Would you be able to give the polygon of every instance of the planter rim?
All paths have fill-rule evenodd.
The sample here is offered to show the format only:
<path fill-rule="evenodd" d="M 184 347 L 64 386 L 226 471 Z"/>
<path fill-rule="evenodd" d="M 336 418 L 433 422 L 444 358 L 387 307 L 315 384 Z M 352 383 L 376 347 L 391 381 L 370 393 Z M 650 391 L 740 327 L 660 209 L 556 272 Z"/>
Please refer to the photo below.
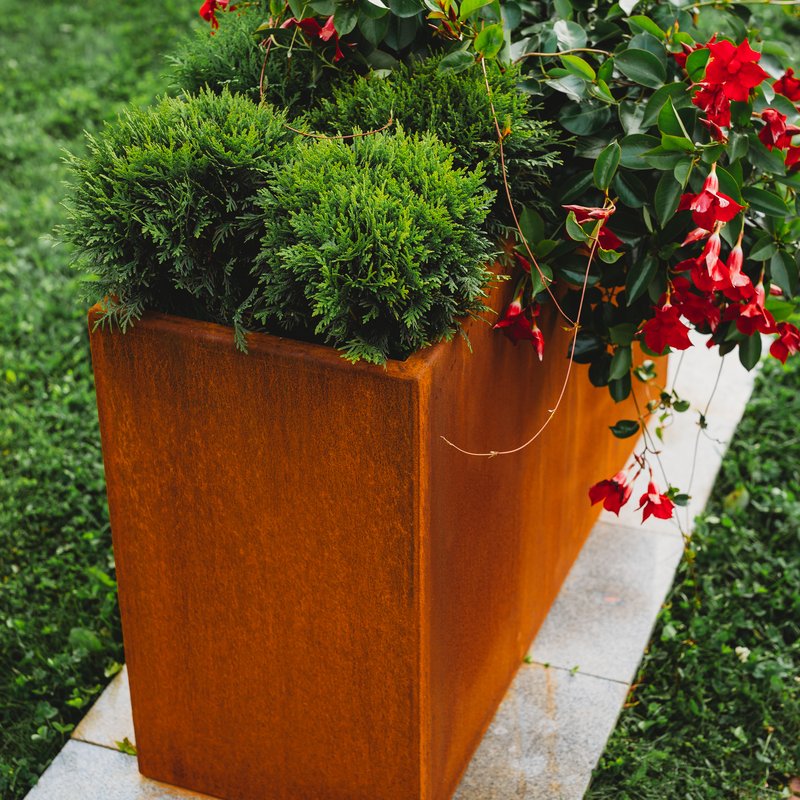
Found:
<path fill-rule="evenodd" d="M 304 341 L 260 331 L 254 331 L 247 334 L 247 351 L 243 356 L 255 354 L 281 355 L 338 368 L 370 373 L 398 379 L 417 381 L 429 371 L 434 363 L 439 360 L 452 340 L 439 342 L 414 353 L 405 360 L 388 359 L 384 366 L 361 361 L 353 363 L 344 358 L 342 354 L 332 346 Z M 232 327 L 162 312 L 147 311 L 131 326 L 143 324 L 152 330 L 179 336 L 188 336 L 218 345 L 224 342 L 233 348 Z M 103 304 L 97 303 L 88 310 L 88 318 L 90 330 L 102 324 Z M 474 321 L 470 319 L 466 322 L 468 327 Z M 453 338 L 460 335 L 457 331 Z"/>

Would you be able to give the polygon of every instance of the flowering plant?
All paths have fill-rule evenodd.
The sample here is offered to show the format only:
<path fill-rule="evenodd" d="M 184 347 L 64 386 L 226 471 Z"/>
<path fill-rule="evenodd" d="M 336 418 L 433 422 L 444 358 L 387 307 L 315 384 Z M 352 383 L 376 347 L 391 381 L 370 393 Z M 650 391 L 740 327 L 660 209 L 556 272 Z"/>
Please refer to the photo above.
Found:
<path fill-rule="evenodd" d="M 493 95 L 487 66 L 519 69 L 519 91 L 534 97 L 569 142 L 563 165 L 552 170 L 554 190 L 549 207 L 525 207 L 504 182 L 509 213 L 507 267 L 516 273 L 516 292 L 495 327 L 515 343 L 530 341 L 541 359 L 546 345 L 536 321 L 544 304 L 552 304 L 572 332 L 567 379 L 573 362 L 589 364 L 589 379 L 620 401 L 635 391 L 636 382 L 655 379 L 654 362 L 637 363 L 632 349 L 635 342 L 650 357 L 691 347 L 690 329 L 707 335 L 706 344 L 724 354 L 735 350 L 748 370 L 760 361 L 763 334 L 773 336 L 769 354 L 783 361 L 800 349 L 800 332 L 794 323 L 798 277 L 800 158 L 800 85 L 782 48 L 759 40 L 752 9 L 756 4 L 645 0 L 592 4 L 584 0 L 358 0 L 272 0 L 256 33 L 266 61 L 280 48 L 313 50 L 326 69 L 383 74 L 433 48 L 443 54 L 438 68 L 442 73 L 482 70 L 489 99 Z M 620 420 L 611 432 L 622 438 L 645 432 L 645 444 L 628 470 L 593 486 L 589 498 L 616 512 L 630 498 L 631 470 L 648 470 L 652 478 L 640 504 L 644 514 L 667 518 L 688 498 L 673 487 L 657 488 L 649 461 L 659 452 L 644 426 L 649 415 L 686 411 L 689 405 L 673 392 L 664 391 L 641 407 L 637 420 Z M 493 108 L 497 159 L 506 178 L 504 147 L 515 131 Z M 233 8 L 214 0 L 200 10 L 215 25 L 214 12 Z"/>

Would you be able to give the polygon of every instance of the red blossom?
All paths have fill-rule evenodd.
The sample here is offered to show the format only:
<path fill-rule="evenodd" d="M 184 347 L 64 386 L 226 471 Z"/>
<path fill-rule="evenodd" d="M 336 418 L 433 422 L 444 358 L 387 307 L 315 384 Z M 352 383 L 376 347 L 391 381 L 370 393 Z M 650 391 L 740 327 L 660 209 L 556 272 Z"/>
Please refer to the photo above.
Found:
<path fill-rule="evenodd" d="M 606 220 L 614 213 L 614 207 L 601 208 L 599 207 L 586 207 L 578 205 L 564 205 L 562 207 L 575 214 L 576 220 L 579 224 L 589 221 Z"/>
<path fill-rule="evenodd" d="M 514 252 L 514 256 L 516 260 L 519 265 L 525 272 L 530 273 L 531 271 L 531 263 L 523 256 L 519 252 L 515 250 Z"/>
<path fill-rule="evenodd" d="M 618 515 L 621 507 L 627 503 L 632 493 L 632 486 L 627 480 L 626 471 L 621 471 L 612 478 L 600 481 L 591 487 L 589 491 L 589 498 L 592 505 L 602 501 L 605 509 Z"/>
<path fill-rule="evenodd" d="M 694 223 L 700 228 L 710 231 L 714 230 L 716 223 L 726 223 L 732 220 L 744 207 L 726 194 L 719 192 L 719 185 L 715 170 L 715 165 L 712 165 L 712 169 L 700 193 L 695 195 L 688 193 L 681 195 L 678 210 L 691 210 Z"/>
<path fill-rule="evenodd" d="M 230 0 L 205 0 L 198 12 L 200 17 L 211 24 L 212 28 L 215 29 L 219 27 L 219 23 L 216 17 L 216 10 L 227 10 L 229 5 Z M 230 10 L 235 10 L 232 6 Z"/>
<path fill-rule="evenodd" d="M 731 126 L 730 102 L 722 86 L 701 83 L 699 89 L 692 98 L 692 103 L 707 113 L 709 124 L 715 129 Z M 722 136 L 721 130 L 717 136 Z"/>
<path fill-rule="evenodd" d="M 325 43 L 332 41 L 335 46 L 335 51 L 333 59 L 334 63 L 344 57 L 343 51 L 341 50 L 339 38 L 334 25 L 334 17 L 330 16 L 326 21 L 324 26 L 320 24 L 318 20 L 312 17 L 303 18 L 299 20 L 295 18 L 290 18 L 283 23 L 280 28 L 289 29 L 295 27 L 300 28 L 309 39 L 318 41 Z"/>
<path fill-rule="evenodd" d="M 654 317 L 643 324 L 642 330 L 647 347 L 655 353 L 662 353 L 668 347 L 678 350 L 688 349 L 692 345 L 689 336 L 689 328 L 681 321 L 679 309 L 667 302 L 660 307 L 656 307 Z"/>
<path fill-rule="evenodd" d="M 789 322 L 780 322 L 777 326 L 778 337 L 772 344 L 769 351 L 772 356 L 785 363 L 788 357 L 800 351 L 800 330 Z"/>
<path fill-rule="evenodd" d="M 800 132 L 800 128 L 794 125 L 786 125 L 787 117 L 774 108 L 767 108 L 760 114 L 765 124 L 759 132 L 758 137 L 770 151 L 774 148 L 785 149 L 790 147 L 792 138 Z"/>
<path fill-rule="evenodd" d="M 674 505 L 673 501 L 664 494 L 660 493 L 651 479 L 648 484 L 648 489 L 641 497 L 638 509 L 643 509 L 643 515 L 642 522 L 646 521 L 650 515 L 660 519 L 669 519 L 673 516 Z"/>
<path fill-rule="evenodd" d="M 785 162 L 787 169 L 790 173 L 797 171 L 800 167 L 800 146 L 796 147 L 790 147 L 786 156 Z"/>
<path fill-rule="evenodd" d="M 780 79 L 772 84 L 775 91 L 794 102 L 800 101 L 800 79 L 795 78 L 793 69 L 789 68 Z"/>
<path fill-rule="evenodd" d="M 623 243 L 614 232 L 604 225 L 600 230 L 598 237 L 598 246 L 604 250 L 616 250 L 623 245 Z"/>
<path fill-rule="evenodd" d="M 761 282 L 754 289 L 753 296 L 745 306 L 732 306 L 726 315 L 736 314 L 736 328 L 744 335 L 751 336 L 757 332 L 767 334 L 777 332 L 776 323 L 771 313 L 765 309 L 765 291 Z"/>
<path fill-rule="evenodd" d="M 726 97 L 731 101 L 747 102 L 750 91 L 770 76 L 758 64 L 761 54 L 753 50 L 746 39 L 738 47 L 728 41 L 724 40 L 719 42 L 709 43 L 708 48 L 711 53 L 705 76 L 705 83 L 721 85 Z"/>
<path fill-rule="evenodd" d="M 543 357 L 544 347 L 544 337 L 535 320 L 541 311 L 538 303 L 533 303 L 527 310 L 522 307 L 522 291 L 520 291 L 508 306 L 502 319 L 495 323 L 493 329 L 499 329 L 516 345 L 520 340 L 531 341 L 540 361 Z"/>
<path fill-rule="evenodd" d="M 719 306 L 715 303 L 713 294 L 706 292 L 696 293 L 691 290 L 692 284 L 685 277 L 675 277 L 673 281 L 672 304 L 678 307 L 681 315 L 687 319 L 694 325 L 701 329 L 708 328 L 712 333 L 718 326 L 721 319 L 721 312 Z"/>

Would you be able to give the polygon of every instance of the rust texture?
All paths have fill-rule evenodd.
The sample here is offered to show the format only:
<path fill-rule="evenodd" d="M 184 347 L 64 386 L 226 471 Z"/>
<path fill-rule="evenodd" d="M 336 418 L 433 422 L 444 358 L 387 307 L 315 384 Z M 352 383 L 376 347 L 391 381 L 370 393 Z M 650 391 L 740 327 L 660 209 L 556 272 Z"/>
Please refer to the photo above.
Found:
<path fill-rule="evenodd" d="M 246 356 L 234 350 L 229 329 L 152 313 L 125 335 L 96 328 L 91 339 L 121 610 L 140 769 L 149 777 L 230 800 L 447 800 L 455 787 L 596 517 L 587 500 L 587 486 L 621 468 L 633 442 L 613 440 L 605 426 L 633 413 L 590 385 L 578 367 L 559 415 L 543 437 L 520 454 L 489 459 L 464 456 L 441 441 L 443 435 L 471 450 L 505 449 L 523 442 L 553 406 L 564 371 L 567 334 L 553 321 L 547 331 L 549 352 L 541 365 L 529 345 L 515 347 L 481 321 L 469 323 L 473 354 L 459 338 L 383 368 L 348 364 L 329 348 L 255 333 Z"/>

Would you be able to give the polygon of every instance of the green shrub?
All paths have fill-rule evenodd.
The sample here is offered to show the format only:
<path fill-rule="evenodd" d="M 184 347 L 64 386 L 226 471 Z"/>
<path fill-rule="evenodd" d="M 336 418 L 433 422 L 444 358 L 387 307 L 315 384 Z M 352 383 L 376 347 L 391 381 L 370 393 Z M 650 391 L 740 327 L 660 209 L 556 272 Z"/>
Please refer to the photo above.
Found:
<path fill-rule="evenodd" d="M 486 265 L 493 253 L 489 238 L 480 230 L 494 196 L 485 187 L 481 167 L 471 171 L 452 168 L 452 150 L 432 135 L 410 136 L 400 131 L 395 134 L 378 134 L 355 139 L 350 145 L 339 140 L 314 141 L 301 148 L 296 159 L 277 175 L 274 184 L 261 194 L 265 229 L 259 262 L 260 282 L 254 309 L 256 318 L 268 327 L 276 323 L 297 335 L 313 335 L 342 349 L 348 359 L 382 363 L 389 357 L 401 357 L 455 333 L 459 317 L 481 309 L 490 273 Z"/>
<path fill-rule="evenodd" d="M 320 92 L 327 92 L 331 77 L 336 75 L 310 48 L 300 33 L 286 35 L 293 43 L 291 49 L 284 44 L 273 44 L 265 61 L 266 51 L 255 31 L 269 15 L 260 3 L 254 3 L 231 12 L 217 12 L 219 27 L 214 31 L 208 26 L 199 29 L 184 42 L 172 59 L 175 88 L 194 94 L 205 86 L 218 93 L 226 88 L 235 93 L 243 93 L 257 103 L 260 99 L 261 74 L 263 69 L 264 100 L 288 111 L 305 111 Z"/>
<path fill-rule="evenodd" d="M 331 98 L 323 98 L 307 117 L 311 127 L 324 132 L 350 134 L 354 129 L 371 130 L 382 128 L 391 117 L 408 132 L 431 132 L 453 146 L 456 165 L 473 168 L 481 162 L 486 170 L 487 184 L 498 192 L 496 215 L 504 216 L 506 202 L 502 181 L 496 129 L 482 69 L 477 64 L 464 72 L 439 72 L 440 55 L 401 65 L 387 76 L 378 71 L 333 87 Z M 509 181 L 515 201 L 535 205 L 542 189 L 548 184 L 548 169 L 558 162 L 558 145 L 550 123 L 533 119 L 530 98 L 518 90 L 519 71 L 515 68 L 502 69 L 493 61 L 487 63 L 488 77 L 492 92 L 492 100 L 501 127 L 511 131 L 504 141 Z"/>
<path fill-rule="evenodd" d="M 286 160 L 287 144 L 295 137 L 286 128 L 283 114 L 224 90 L 220 96 L 206 90 L 194 98 L 166 99 L 148 110 L 131 110 L 95 137 L 90 137 L 87 157 L 70 161 L 76 180 L 66 235 L 77 247 L 84 267 L 94 275 L 93 299 L 108 297 L 107 317 L 124 327 L 148 308 L 235 325 L 241 334 L 237 312 L 251 288 L 250 268 L 260 245 L 242 218 L 253 215 L 258 191 L 267 184 L 275 163 Z"/>

